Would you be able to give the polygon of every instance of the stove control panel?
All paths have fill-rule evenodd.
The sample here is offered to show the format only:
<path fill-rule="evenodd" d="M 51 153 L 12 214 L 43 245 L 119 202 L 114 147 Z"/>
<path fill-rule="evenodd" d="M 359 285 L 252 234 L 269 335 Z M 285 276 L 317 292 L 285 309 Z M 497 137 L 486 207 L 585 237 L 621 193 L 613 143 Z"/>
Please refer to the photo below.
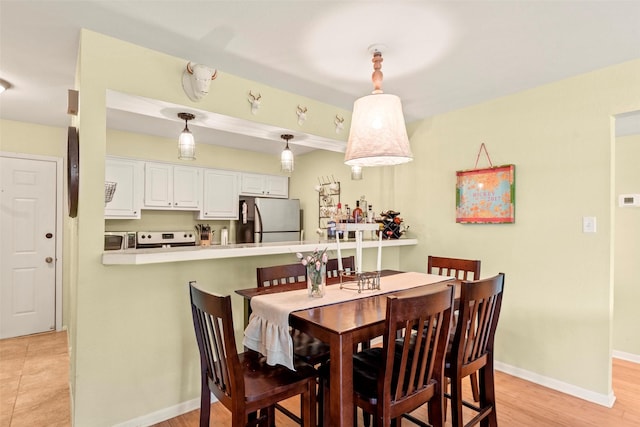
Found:
<path fill-rule="evenodd" d="M 189 231 L 158 231 L 148 232 L 136 232 L 137 247 L 162 247 L 185 246 L 195 245 L 196 239 L 195 232 Z"/>

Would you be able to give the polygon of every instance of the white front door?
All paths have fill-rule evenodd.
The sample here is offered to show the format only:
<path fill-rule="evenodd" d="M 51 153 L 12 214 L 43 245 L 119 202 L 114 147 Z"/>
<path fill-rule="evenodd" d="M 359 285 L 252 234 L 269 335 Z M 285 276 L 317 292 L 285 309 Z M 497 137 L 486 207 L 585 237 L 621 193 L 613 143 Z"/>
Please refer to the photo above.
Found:
<path fill-rule="evenodd" d="M 5 338 L 54 330 L 56 325 L 56 271 L 57 265 L 56 240 L 62 236 L 56 236 L 56 203 L 57 167 L 56 162 L 5 157 L 0 157 L 0 332 L 0 338 Z"/>

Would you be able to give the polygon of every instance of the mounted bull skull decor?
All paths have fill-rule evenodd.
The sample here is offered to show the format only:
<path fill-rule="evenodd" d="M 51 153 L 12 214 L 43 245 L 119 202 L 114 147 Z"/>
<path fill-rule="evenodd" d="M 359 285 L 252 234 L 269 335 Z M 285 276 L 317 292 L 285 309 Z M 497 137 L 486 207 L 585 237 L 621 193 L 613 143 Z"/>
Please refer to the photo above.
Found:
<path fill-rule="evenodd" d="M 211 81 L 217 77 L 217 70 L 201 64 L 192 64 L 190 61 L 183 72 L 182 81 L 183 88 L 187 96 L 194 102 L 198 102 L 204 98 L 208 94 Z"/>

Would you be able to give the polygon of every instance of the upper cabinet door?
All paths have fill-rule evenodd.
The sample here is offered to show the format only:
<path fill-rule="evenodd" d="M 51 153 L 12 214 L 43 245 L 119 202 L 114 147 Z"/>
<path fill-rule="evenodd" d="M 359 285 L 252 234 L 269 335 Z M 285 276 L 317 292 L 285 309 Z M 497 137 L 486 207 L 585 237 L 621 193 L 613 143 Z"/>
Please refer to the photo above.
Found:
<path fill-rule="evenodd" d="M 144 208 L 149 209 L 199 210 L 201 206 L 202 177 L 201 173 L 202 169 L 197 167 L 184 166 L 158 163 L 147 162 L 145 165 Z"/>
<path fill-rule="evenodd" d="M 168 164 L 153 163 L 147 162 L 145 166 L 144 207 L 164 208 L 169 209 L 173 206 L 173 166 Z"/>
<path fill-rule="evenodd" d="M 239 199 L 239 188 L 240 174 L 236 172 L 210 169 L 204 169 L 203 174 L 203 206 L 200 212 L 198 219 L 238 219 Z"/>
<path fill-rule="evenodd" d="M 173 207 L 185 209 L 200 209 L 201 205 L 201 191 L 202 187 L 201 168 L 182 166 L 173 166 Z"/>
<path fill-rule="evenodd" d="M 241 193 L 246 195 L 264 196 L 264 175 L 247 173 L 242 173 Z"/>
<path fill-rule="evenodd" d="M 288 190 L 289 178 L 286 176 L 267 175 L 265 178 L 265 189 L 268 196 L 273 197 L 281 197 L 288 198 Z"/>
<path fill-rule="evenodd" d="M 288 197 L 288 176 L 269 175 L 246 173 L 242 174 L 241 194 L 245 195 L 286 198 Z"/>
<path fill-rule="evenodd" d="M 105 202 L 105 218 L 110 219 L 139 219 L 141 216 L 141 210 L 143 202 L 144 163 L 140 161 L 107 157 L 105 163 L 105 181 L 117 183 L 110 202 Z"/>

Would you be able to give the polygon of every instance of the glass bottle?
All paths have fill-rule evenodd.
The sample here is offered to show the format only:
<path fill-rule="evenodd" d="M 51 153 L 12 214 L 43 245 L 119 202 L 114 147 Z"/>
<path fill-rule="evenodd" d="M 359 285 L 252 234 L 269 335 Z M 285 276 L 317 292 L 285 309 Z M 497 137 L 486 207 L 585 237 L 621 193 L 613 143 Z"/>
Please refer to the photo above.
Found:
<path fill-rule="evenodd" d="M 361 208 L 360 207 L 360 202 L 358 199 L 356 202 L 356 208 L 353 209 L 352 215 L 355 223 L 360 223 L 362 219 L 362 215 L 363 213 Z"/>
<path fill-rule="evenodd" d="M 369 204 L 368 207 L 367 218 L 367 222 L 369 223 L 373 223 L 375 222 L 374 217 L 372 206 L 372 205 Z M 376 240 L 376 231 L 372 230 L 371 231 L 371 240 Z"/>
<path fill-rule="evenodd" d="M 368 204 L 364 194 L 360 198 L 360 207 L 362 210 L 362 216 L 361 221 L 363 222 L 367 222 Z"/>

